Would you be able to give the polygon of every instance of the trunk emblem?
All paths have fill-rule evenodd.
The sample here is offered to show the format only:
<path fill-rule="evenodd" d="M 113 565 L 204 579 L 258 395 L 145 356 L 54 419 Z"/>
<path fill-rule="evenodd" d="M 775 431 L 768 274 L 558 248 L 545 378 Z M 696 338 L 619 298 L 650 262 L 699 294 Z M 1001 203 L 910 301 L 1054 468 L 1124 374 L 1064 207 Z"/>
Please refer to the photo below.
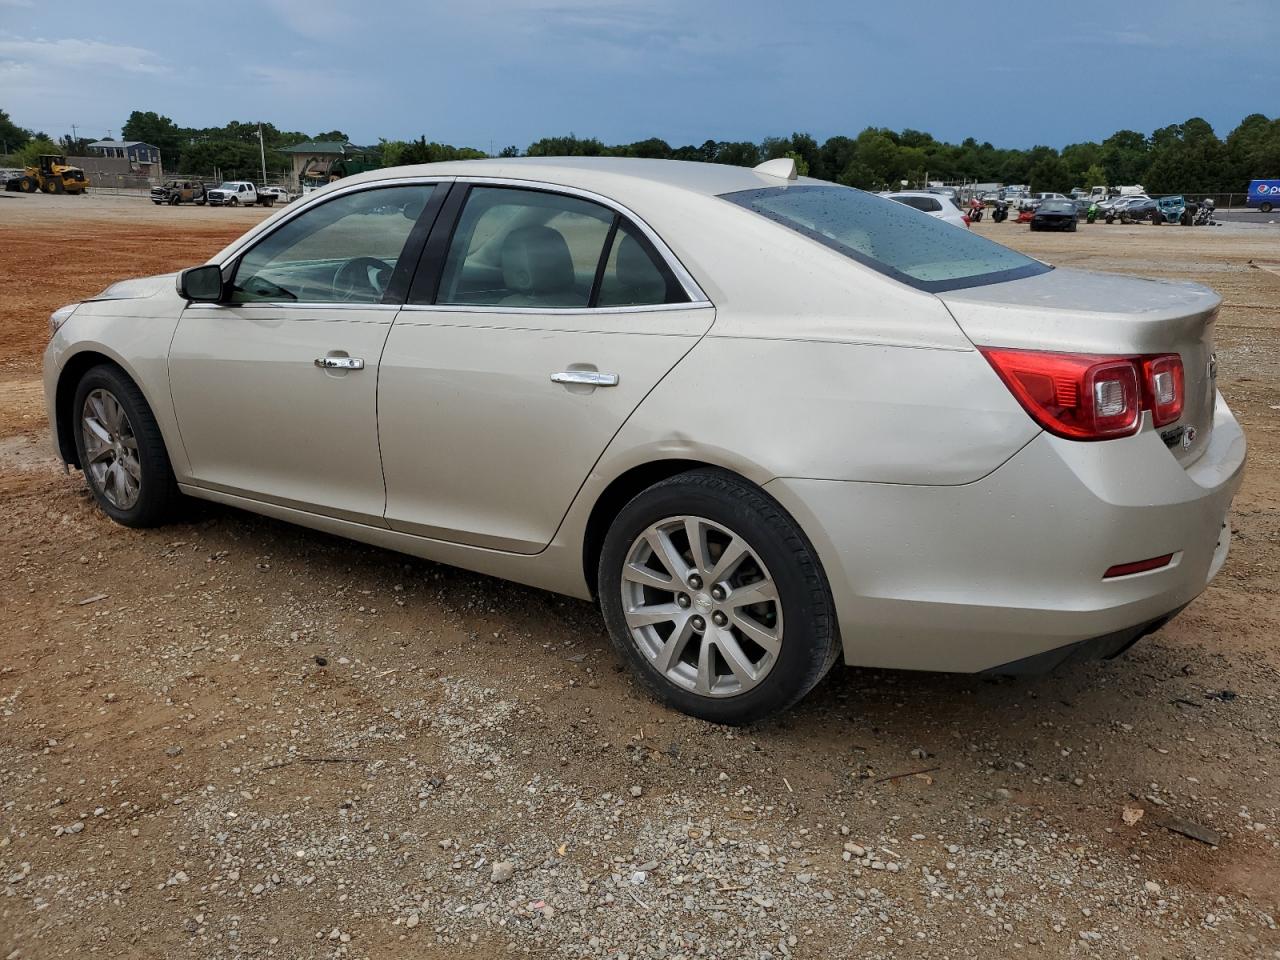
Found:
<path fill-rule="evenodd" d="M 1193 426 L 1187 426 L 1182 435 L 1181 444 L 1184 449 L 1189 449 L 1196 438 L 1197 434 L 1197 429 Z"/>

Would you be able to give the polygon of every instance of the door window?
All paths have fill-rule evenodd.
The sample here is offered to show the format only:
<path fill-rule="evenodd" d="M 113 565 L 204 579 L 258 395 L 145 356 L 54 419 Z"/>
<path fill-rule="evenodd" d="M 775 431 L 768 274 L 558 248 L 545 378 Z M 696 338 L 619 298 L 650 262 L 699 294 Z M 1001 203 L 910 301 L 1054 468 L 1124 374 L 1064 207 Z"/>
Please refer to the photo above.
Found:
<path fill-rule="evenodd" d="M 634 306 L 686 302 L 688 297 L 680 288 L 674 277 L 637 228 L 625 221 L 620 221 L 607 258 L 599 287 L 597 307 Z"/>
<path fill-rule="evenodd" d="M 250 249 L 239 261 L 229 302 L 379 303 L 382 299 L 406 242 L 435 187 L 421 184 L 367 190 L 334 198 L 295 217 Z"/>
<path fill-rule="evenodd" d="M 471 188 L 450 242 L 436 302 L 440 304 L 544 308 L 612 307 L 688 301 L 686 295 L 636 227 L 611 209 L 588 200 L 549 192 L 480 186 Z"/>

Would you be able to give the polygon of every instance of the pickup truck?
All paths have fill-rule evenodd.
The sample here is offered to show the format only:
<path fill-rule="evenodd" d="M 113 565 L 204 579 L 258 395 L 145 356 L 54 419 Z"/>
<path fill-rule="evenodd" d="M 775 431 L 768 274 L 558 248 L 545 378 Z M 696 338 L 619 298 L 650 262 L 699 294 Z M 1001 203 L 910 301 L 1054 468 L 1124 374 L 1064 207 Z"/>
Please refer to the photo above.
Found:
<path fill-rule="evenodd" d="M 221 184 L 216 188 L 207 192 L 209 205 L 242 206 L 260 205 L 269 207 L 273 205 L 276 199 L 274 195 L 260 194 L 253 183 L 245 181 L 228 181 Z"/>
<path fill-rule="evenodd" d="M 163 204 L 178 205 L 185 202 L 190 202 L 200 205 L 204 205 L 206 201 L 206 189 L 203 183 L 198 181 L 181 179 L 170 179 L 159 185 L 151 188 L 150 195 L 152 202 L 158 205 Z"/>

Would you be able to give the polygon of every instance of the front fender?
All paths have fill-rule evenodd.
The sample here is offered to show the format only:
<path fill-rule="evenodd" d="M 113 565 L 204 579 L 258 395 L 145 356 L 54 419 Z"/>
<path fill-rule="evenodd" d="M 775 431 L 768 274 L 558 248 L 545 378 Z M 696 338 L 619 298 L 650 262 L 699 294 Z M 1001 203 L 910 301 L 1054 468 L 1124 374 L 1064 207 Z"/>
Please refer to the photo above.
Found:
<path fill-rule="evenodd" d="M 155 308 L 155 298 L 144 300 L 93 301 L 82 304 L 52 337 L 44 355 L 43 379 L 46 402 L 56 452 L 65 462 L 75 464 L 75 445 L 67 443 L 69 425 L 60 421 L 68 393 L 85 370 L 104 359 L 120 367 L 140 389 L 157 421 L 177 480 L 185 483 L 190 477 L 189 463 L 178 427 L 168 382 L 168 349 L 179 320 L 180 310 L 163 313 Z M 146 303 L 148 316 L 139 316 L 138 304 Z"/>

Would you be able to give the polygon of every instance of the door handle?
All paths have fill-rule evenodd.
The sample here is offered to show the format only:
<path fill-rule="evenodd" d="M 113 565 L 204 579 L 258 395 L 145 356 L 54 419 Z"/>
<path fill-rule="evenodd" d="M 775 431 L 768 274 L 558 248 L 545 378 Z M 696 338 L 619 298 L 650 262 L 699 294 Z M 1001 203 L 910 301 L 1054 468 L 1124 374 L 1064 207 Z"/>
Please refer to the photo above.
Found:
<path fill-rule="evenodd" d="M 553 383 L 581 385 L 596 387 L 612 387 L 619 385 L 619 376 L 614 373 L 607 373 L 590 370 L 568 370 L 551 374 L 550 378 Z"/>
<path fill-rule="evenodd" d="M 319 368 L 327 369 L 358 370 L 364 369 L 365 361 L 361 358 L 341 356 L 327 356 L 314 359 L 314 365 Z"/>

